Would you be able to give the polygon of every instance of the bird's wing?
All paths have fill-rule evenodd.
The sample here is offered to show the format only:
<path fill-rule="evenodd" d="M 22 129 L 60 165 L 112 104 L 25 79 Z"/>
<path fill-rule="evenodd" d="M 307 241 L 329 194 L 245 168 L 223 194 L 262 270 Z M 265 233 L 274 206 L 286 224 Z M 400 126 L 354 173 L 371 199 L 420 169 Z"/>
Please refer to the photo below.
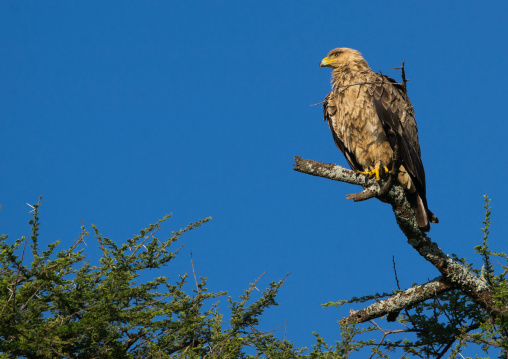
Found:
<path fill-rule="evenodd" d="M 361 170 L 361 167 L 356 160 L 354 155 L 344 144 L 344 143 L 338 136 L 335 129 L 339 122 L 337 117 L 338 115 L 335 92 L 331 91 L 325 98 L 323 105 L 323 116 L 324 120 L 328 123 L 336 145 L 339 149 L 344 155 L 351 169 L 355 170 Z"/>
<path fill-rule="evenodd" d="M 414 118 L 414 110 L 410 101 L 405 92 L 404 87 L 393 79 L 387 76 L 376 74 L 377 80 L 366 88 L 372 97 L 377 114 L 382 123 L 385 128 L 390 128 L 401 136 L 401 145 L 400 152 L 402 163 L 410 175 L 424 201 L 426 202 L 425 175 L 418 138 L 418 131 L 416 122 Z M 396 139 L 386 131 L 393 149 Z"/>

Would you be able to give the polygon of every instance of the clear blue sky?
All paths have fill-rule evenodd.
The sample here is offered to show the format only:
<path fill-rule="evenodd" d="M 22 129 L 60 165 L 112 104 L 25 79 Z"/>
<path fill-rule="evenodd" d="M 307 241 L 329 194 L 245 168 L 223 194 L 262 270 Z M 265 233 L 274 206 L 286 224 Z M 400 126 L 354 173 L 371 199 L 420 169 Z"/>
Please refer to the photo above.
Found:
<path fill-rule="evenodd" d="M 320 303 L 395 289 L 391 256 L 395 256 L 402 288 L 434 278 L 439 272 L 417 255 L 399 231 L 390 208 L 376 200 L 359 203 L 346 202 L 345 195 L 359 189 L 292 171 L 293 155 L 346 165 L 322 119 L 321 102 L 330 89 L 330 69 L 319 69 L 319 61 L 334 47 L 350 47 L 361 51 L 373 70 L 399 78 L 393 68 L 405 61 L 410 96 L 415 107 L 425 168 L 429 206 L 442 222 L 433 226 L 430 235 L 445 251 L 474 260 L 473 247 L 481 241 L 483 193 L 493 198 L 492 248 L 506 251 L 507 227 L 504 222 L 508 215 L 506 118 L 507 56 L 506 2 L 449 1 L 445 2 L 313 1 L 254 1 L 43 1 L 7 1 L 0 3 L 0 87 L 1 195 L 0 232 L 10 234 L 12 239 L 28 234 L 29 204 L 43 195 L 41 235 L 46 244 L 60 238 L 65 246 L 77 238 L 82 218 L 88 228 L 95 223 L 105 235 L 120 242 L 171 211 L 175 215 L 165 226 L 166 234 L 198 218 L 213 217 L 211 222 L 181 239 L 187 244 L 171 273 L 188 271 L 192 249 L 197 274 L 208 278 L 211 291 L 227 290 L 235 297 L 263 272 L 268 271 L 259 287 L 292 272 L 278 298 L 281 305 L 264 315 L 267 330 L 287 323 L 287 336 L 300 346 L 313 344 L 312 330 L 332 341 L 336 339 L 338 318 L 348 315 L 348 310 L 320 309 Z M 87 240 L 90 259 L 99 254 L 92 237 Z"/>

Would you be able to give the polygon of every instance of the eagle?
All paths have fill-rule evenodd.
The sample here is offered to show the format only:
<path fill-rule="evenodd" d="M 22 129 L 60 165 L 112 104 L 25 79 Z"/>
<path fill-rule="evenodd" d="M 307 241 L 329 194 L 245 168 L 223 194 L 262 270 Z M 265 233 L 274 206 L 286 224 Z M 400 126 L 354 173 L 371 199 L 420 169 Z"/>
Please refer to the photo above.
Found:
<path fill-rule="evenodd" d="M 373 72 L 359 51 L 347 48 L 337 48 L 330 51 L 319 66 L 332 68 L 332 91 L 326 97 L 323 103 L 323 117 L 329 126 L 336 145 L 344 155 L 350 167 L 358 172 L 374 176 L 378 180 L 392 168 L 396 143 L 398 143 L 400 163 L 397 176 L 398 182 L 404 189 L 420 229 L 426 232 L 430 230 L 430 223 L 438 223 L 438 219 L 429 209 L 427 205 L 425 175 L 419 144 L 417 126 L 414 116 L 414 109 L 406 93 L 405 84 L 398 83 L 390 77 Z"/>

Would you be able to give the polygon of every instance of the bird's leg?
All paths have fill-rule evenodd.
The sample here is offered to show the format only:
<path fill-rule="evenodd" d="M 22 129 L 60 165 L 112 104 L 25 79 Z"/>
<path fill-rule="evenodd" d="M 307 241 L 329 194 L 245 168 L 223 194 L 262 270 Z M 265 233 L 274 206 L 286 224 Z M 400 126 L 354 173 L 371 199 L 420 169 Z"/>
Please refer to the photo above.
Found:
<path fill-rule="evenodd" d="M 380 174 L 384 169 L 384 173 L 388 173 L 389 171 L 389 169 L 385 166 L 379 167 L 377 167 L 370 171 L 362 171 L 358 170 L 357 173 L 361 174 L 368 175 L 369 178 L 373 177 L 374 175 L 376 176 L 376 180 L 379 181 L 381 178 Z"/>

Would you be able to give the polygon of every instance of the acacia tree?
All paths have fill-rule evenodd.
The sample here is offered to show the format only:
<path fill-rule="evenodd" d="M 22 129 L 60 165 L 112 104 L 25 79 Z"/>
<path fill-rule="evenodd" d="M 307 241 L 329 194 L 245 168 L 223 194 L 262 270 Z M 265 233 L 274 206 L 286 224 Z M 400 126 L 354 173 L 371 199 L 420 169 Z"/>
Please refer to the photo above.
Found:
<path fill-rule="evenodd" d="M 170 216 L 166 216 L 120 245 L 102 235 L 97 227 L 93 226 L 94 234 L 102 253 L 98 265 L 91 265 L 87 260 L 83 245 L 89 234 L 83 225 L 79 236 L 72 246 L 56 253 L 59 241 L 52 243 L 43 251 L 39 244 L 39 202 L 33 206 L 33 217 L 30 221 L 31 238 L 20 238 L 9 244 L 7 235 L 0 236 L 0 356 L 4 358 L 105 358 L 164 358 L 175 357 L 198 358 L 247 358 L 246 349 L 273 357 L 294 357 L 299 353 L 289 341 L 277 339 L 273 334 L 260 332 L 257 328 L 261 315 L 268 307 L 276 305 L 275 297 L 284 280 L 272 282 L 257 300 L 252 297 L 257 281 L 252 284 L 238 300 L 228 299 L 231 314 L 227 320 L 219 312 L 216 300 L 225 296 L 225 292 L 209 293 L 206 288 L 206 279 L 193 277 L 195 288 L 190 291 L 186 290 L 189 277 L 186 273 L 173 283 L 164 275 L 143 283 L 136 282 L 143 272 L 169 265 L 181 247 L 174 249 L 174 244 L 181 235 L 208 222 L 209 218 L 192 223 L 162 241 L 156 237 L 156 233 Z M 27 250 L 34 259 L 27 265 Z"/>
<path fill-rule="evenodd" d="M 340 320 L 341 338 L 331 345 L 316 333 L 316 344 L 309 348 L 295 348 L 291 340 L 277 338 L 272 332 L 262 332 L 257 327 L 266 308 L 277 305 L 275 298 L 284 281 L 273 282 L 257 299 L 253 297 L 256 280 L 238 300 L 228 299 L 230 313 L 226 318 L 219 310 L 218 301 L 225 298 L 226 292 L 212 293 L 207 291 L 205 278 L 183 275 L 173 282 L 163 276 L 139 284 L 140 275 L 147 271 L 169 265 L 181 247 L 174 248 L 180 236 L 210 220 L 209 218 L 192 223 L 161 241 L 156 235 L 167 216 L 121 244 L 116 243 L 101 234 L 98 228 L 92 225 L 95 238 L 102 252 L 98 265 L 92 265 L 86 258 L 84 243 L 89 234 L 83 225 L 80 234 L 71 247 L 58 251 L 59 241 L 52 243 L 43 251 L 39 244 L 39 202 L 33 206 L 34 210 L 30 221 L 31 237 L 20 238 L 9 244 L 8 235 L 0 235 L 0 357 L 5 358 L 97 358 L 101 357 L 122 358 L 280 358 L 343 359 L 358 351 L 370 351 L 370 358 L 388 358 L 393 351 L 403 352 L 402 357 L 442 358 L 448 351 L 453 358 L 469 343 L 480 344 L 487 351 L 492 347 L 497 347 L 500 357 L 506 358 L 508 350 L 508 322 L 507 317 L 508 283 L 505 278 L 508 266 L 502 264 L 502 274 L 495 275 L 492 257 L 497 256 L 508 262 L 508 257 L 503 253 L 492 253 L 488 247 L 490 216 L 489 198 L 486 198 L 483 243 L 475 248 L 485 261 L 482 269 L 475 269 L 463 259 L 447 256 L 419 229 L 402 189 L 395 185 L 383 194 L 384 183 L 371 180 L 341 167 L 297 158 L 296 170 L 302 172 L 361 185 L 382 200 L 392 204 L 397 222 L 413 247 L 426 259 L 433 263 L 442 274 L 430 282 L 410 288 L 325 304 L 331 307 L 370 301 L 374 303 Z M 381 317 L 398 322 L 401 328 L 386 330 L 373 320 Z M 374 332 L 381 332 L 381 339 L 373 339 Z"/>

